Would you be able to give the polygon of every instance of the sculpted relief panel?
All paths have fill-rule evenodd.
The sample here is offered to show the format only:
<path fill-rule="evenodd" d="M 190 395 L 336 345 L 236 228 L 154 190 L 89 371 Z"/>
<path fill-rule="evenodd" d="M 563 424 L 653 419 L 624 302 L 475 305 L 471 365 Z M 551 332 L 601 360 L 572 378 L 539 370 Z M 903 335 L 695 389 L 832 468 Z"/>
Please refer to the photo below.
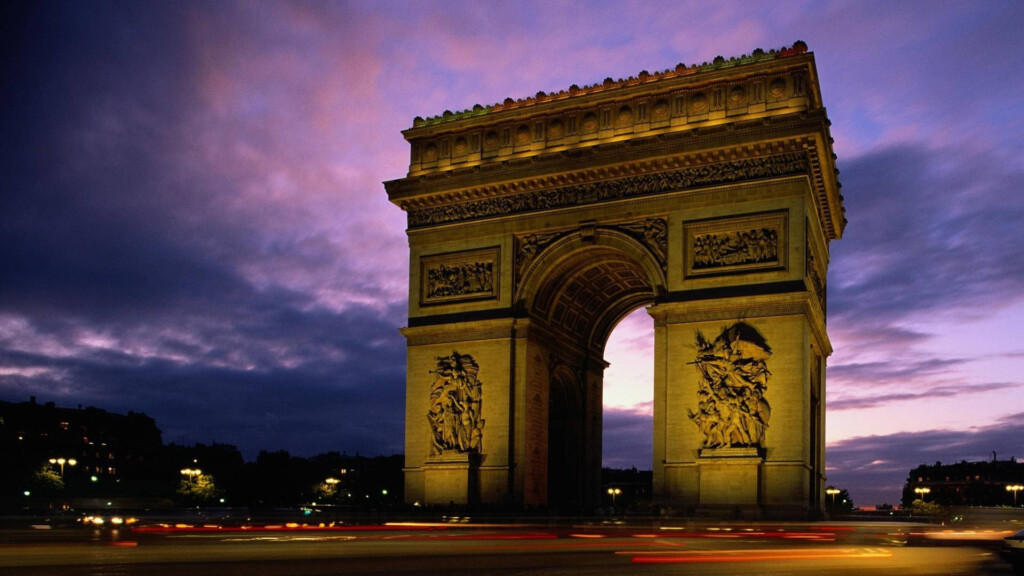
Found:
<path fill-rule="evenodd" d="M 424 257 L 421 261 L 421 304 L 433 304 L 472 300 L 496 298 L 498 294 L 499 254 L 498 247 L 489 249 L 436 256 Z"/>
<path fill-rule="evenodd" d="M 430 456 L 441 456 L 446 450 L 461 453 L 480 453 L 484 421 L 481 416 L 482 384 L 478 379 L 479 366 L 471 355 L 454 352 L 450 356 L 437 357 L 437 369 L 430 372 L 435 375 L 430 391 L 430 410 L 426 413 L 431 429 Z"/>
<path fill-rule="evenodd" d="M 785 269 L 786 265 L 787 213 L 781 212 L 736 218 L 684 223 L 685 257 L 685 275 L 691 277 L 753 271 L 763 271 Z"/>
<path fill-rule="evenodd" d="M 778 263 L 778 232 L 770 227 L 733 232 L 725 232 L 721 234 L 708 234 L 694 236 L 694 270 L 698 270 L 746 264 Z"/>
<path fill-rule="evenodd" d="M 689 418 L 697 425 L 702 437 L 703 448 L 760 447 L 764 445 L 765 435 L 772 409 L 764 396 L 770 374 L 766 363 L 772 353 L 763 336 L 753 327 L 743 322 L 738 322 L 724 329 L 713 341 L 707 340 L 700 331 L 696 333 L 697 355 L 694 363 L 700 375 L 698 390 L 698 412 L 689 411 Z"/>

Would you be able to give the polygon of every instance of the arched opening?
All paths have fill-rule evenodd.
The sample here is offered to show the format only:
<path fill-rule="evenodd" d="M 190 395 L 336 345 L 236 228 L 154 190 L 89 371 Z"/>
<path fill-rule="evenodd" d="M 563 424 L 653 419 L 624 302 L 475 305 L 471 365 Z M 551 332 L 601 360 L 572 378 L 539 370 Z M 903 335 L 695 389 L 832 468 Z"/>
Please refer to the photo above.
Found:
<path fill-rule="evenodd" d="M 558 503 L 580 502 L 584 500 L 582 492 L 585 464 L 583 456 L 586 452 L 583 433 L 584 408 L 578 383 L 570 370 L 562 369 L 553 373 L 550 385 L 550 392 L 548 426 L 548 494 L 549 502 Z"/>
<path fill-rule="evenodd" d="M 531 270 L 533 283 L 527 278 L 526 303 L 537 348 L 547 367 L 547 499 L 549 507 L 564 511 L 601 505 L 601 485 L 604 371 L 608 365 L 604 357 L 606 343 L 613 329 L 629 314 L 654 303 L 659 286 L 663 285 L 661 269 L 646 250 L 615 237 L 599 238 L 592 243 L 570 242 L 547 253 L 546 261 Z M 645 444 L 649 460 L 651 439 L 647 438 Z"/>
<path fill-rule="evenodd" d="M 651 497 L 653 469 L 654 321 L 644 307 L 630 313 L 615 326 L 606 343 L 604 357 L 608 365 L 604 375 L 602 423 L 602 507 L 613 506 L 617 510 L 627 508 Z M 614 497 L 608 494 L 609 489 L 619 489 Z"/>
<path fill-rule="evenodd" d="M 640 308 L 627 315 L 613 330 L 606 345 L 604 356 L 609 365 L 605 372 L 603 401 L 605 421 L 603 429 L 603 466 L 613 468 L 628 468 L 649 469 L 652 462 L 653 374 L 653 320 L 644 308 Z"/>

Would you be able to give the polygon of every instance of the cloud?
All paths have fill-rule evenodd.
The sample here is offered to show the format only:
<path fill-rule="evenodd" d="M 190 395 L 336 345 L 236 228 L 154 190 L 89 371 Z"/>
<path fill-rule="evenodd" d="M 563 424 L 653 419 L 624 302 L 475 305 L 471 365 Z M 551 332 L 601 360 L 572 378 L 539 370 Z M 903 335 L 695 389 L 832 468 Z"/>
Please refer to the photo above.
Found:
<path fill-rule="evenodd" d="M 1020 438 L 1024 437 L 1024 412 L 1004 417 L 991 424 L 978 426 L 963 430 L 934 430 L 878 436 L 857 437 L 827 445 L 828 483 L 848 489 L 855 503 L 859 505 L 874 505 L 884 503 L 897 504 L 901 498 L 902 488 L 910 470 L 921 464 L 931 464 L 935 462 L 983 461 L 991 458 L 994 451 L 1003 459 L 1022 455 L 1013 451 L 1020 448 Z"/>
<path fill-rule="evenodd" d="M 603 415 L 603 465 L 612 468 L 627 468 L 634 467 L 645 470 L 651 469 L 653 458 L 653 418 L 650 403 L 645 403 L 632 408 L 605 408 Z"/>
<path fill-rule="evenodd" d="M 828 400 L 827 409 L 831 411 L 854 410 L 858 409 L 873 408 L 898 402 L 920 400 L 932 400 L 940 398 L 957 398 L 967 394 L 972 394 L 1003 390 L 1008 390 L 1024 386 L 1019 383 L 1000 383 L 971 384 L 940 386 L 934 386 L 918 392 L 909 392 L 882 394 L 844 398 L 842 397 Z"/>
<path fill-rule="evenodd" d="M 903 146 L 877 151 L 842 165 L 849 222 L 846 237 L 833 245 L 829 290 L 830 321 L 835 324 L 890 325 L 916 314 L 983 306 L 993 310 L 1020 299 L 1024 285 L 1024 270 L 1014 264 L 1024 258 L 1024 249 L 1019 222 L 1024 215 L 1024 200 L 1016 192 L 1024 183 L 1024 171 L 963 150 Z"/>
<path fill-rule="evenodd" d="M 244 328 L 226 327 L 218 334 L 203 334 L 197 339 L 208 347 L 200 352 L 185 345 L 182 361 L 172 360 L 178 334 L 168 331 L 153 342 L 154 353 L 148 356 L 114 347 L 89 349 L 79 345 L 65 358 L 7 349 L 0 353 L 1 365 L 26 368 L 25 374 L 0 375 L 0 393 L 6 398 L 34 396 L 63 405 L 81 402 L 82 397 L 112 412 L 141 411 L 155 418 L 167 441 L 218 441 L 238 444 L 249 457 L 261 448 L 281 448 L 308 455 L 329 449 L 360 449 L 365 453 L 401 451 L 402 422 L 382 416 L 401 404 L 404 393 L 404 363 L 394 361 L 403 356 L 404 343 L 395 329 L 394 316 L 380 316 L 375 310 L 353 308 L 337 314 L 322 309 L 304 313 L 283 310 L 253 322 Z M 30 369 L 46 365 L 46 371 Z"/>

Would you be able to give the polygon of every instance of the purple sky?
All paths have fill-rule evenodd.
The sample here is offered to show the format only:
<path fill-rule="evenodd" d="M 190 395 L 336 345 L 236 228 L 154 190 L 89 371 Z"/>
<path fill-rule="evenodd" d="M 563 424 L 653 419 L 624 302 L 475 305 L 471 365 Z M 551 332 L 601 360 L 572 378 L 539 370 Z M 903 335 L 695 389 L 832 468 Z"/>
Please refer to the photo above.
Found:
<path fill-rule="evenodd" d="M 828 108 L 850 223 L 842 240 L 833 243 L 829 287 L 829 330 L 836 353 L 829 359 L 827 425 L 829 482 L 849 489 L 857 505 L 897 502 L 907 471 L 918 464 L 1024 455 L 1024 161 L 1024 85 L 1022 81 L 1024 2 L 986 2 L 561 2 L 354 2 L 350 3 L 32 2 L 2 8 L 3 78 L 3 192 L 0 196 L 0 399 L 142 411 L 156 418 L 166 441 L 236 443 L 249 458 L 262 447 L 309 455 L 329 450 L 399 453 L 403 444 L 404 342 L 396 329 L 406 323 L 408 259 L 403 212 L 388 203 L 381 182 L 405 175 L 409 150 L 400 133 L 413 119 L 601 81 L 806 41 L 816 56 L 824 102 Z M 650 321 L 641 310 L 620 323 L 608 348 L 605 463 L 650 468 Z"/>

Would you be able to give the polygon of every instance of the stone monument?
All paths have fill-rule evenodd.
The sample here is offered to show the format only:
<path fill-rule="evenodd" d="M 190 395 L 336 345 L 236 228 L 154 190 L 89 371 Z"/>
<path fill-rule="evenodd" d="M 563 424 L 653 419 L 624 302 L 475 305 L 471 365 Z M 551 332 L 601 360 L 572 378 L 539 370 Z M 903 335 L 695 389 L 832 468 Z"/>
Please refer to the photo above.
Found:
<path fill-rule="evenodd" d="M 822 512 L 824 483 L 824 367 L 831 348 L 825 328 L 826 280 L 830 242 L 841 237 L 845 221 L 827 116 L 821 97 L 813 55 L 801 41 L 791 47 L 614 80 L 424 119 L 418 117 L 404 134 L 411 147 L 408 176 L 385 183 L 389 199 L 407 213 L 410 267 L 406 412 L 406 500 L 427 505 L 472 504 L 579 509 L 600 505 L 603 351 L 610 332 L 624 316 L 643 306 L 654 319 L 654 489 L 657 503 L 692 513 L 739 512 L 747 516 L 812 517 Z"/>

